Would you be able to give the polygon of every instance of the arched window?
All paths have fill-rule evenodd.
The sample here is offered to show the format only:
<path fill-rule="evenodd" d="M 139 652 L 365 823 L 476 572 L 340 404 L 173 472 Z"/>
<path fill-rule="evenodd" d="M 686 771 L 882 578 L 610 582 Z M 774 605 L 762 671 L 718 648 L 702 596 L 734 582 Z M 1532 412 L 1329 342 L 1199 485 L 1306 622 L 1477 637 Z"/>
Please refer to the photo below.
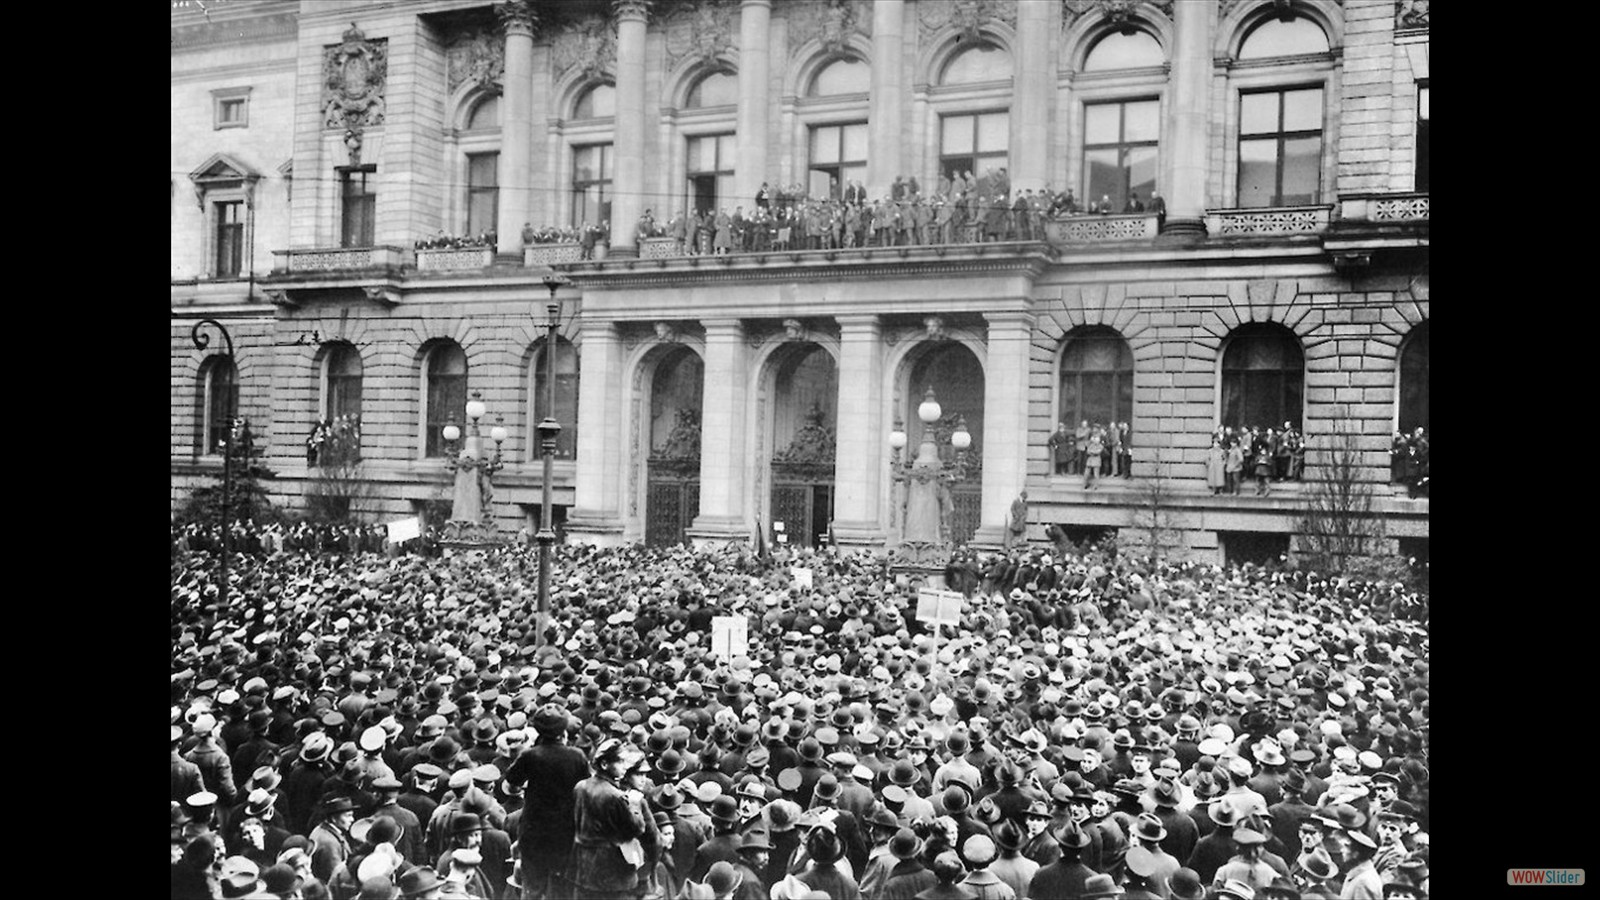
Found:
<path fill-rule="evenodd" d="M 555 394 L 554 417 L 561 428 L 556 444 L 555 457 L 559 459 L 575 459 L 577 440 L 579 384 L 579 362 L 577 352 L 570 342 L 558 335 L 555 352 Z M 549 383 L 547 379 L 547 345 L 542 341 L 530 358 L 530 377 L 531 404 L 529 441 L 529 459 L 539 459 L 542 452 L 535 428 L 546 415 L 549 407 Z"/>
<path fill-rule="evenodd" d="M 466 129 L 472 130 L 497 129 L 501 127 L 499 98 L 495 96 L 488 96 L 475 106 L 470 116 Z"/>
<path fill-rule="evenodd" d="M 691 88 L 686 99 L 685 107 L 691 109 L 730 106 L 737 105 L 739 92 L 737 76 L 725 71 L 717 71 L 709 74 L 702 78 Z"/>
<path fill-rule="evenodd" d="M 325 360 L 324 377 L 324 418 L 330 420 L 342 417 L 359 420 L 361 415 L 363 367 L 359 351 L 348 343 L 331 344 Z"/>
<path fill-rule="evenodd" d="M 1130 347 L 1118 332 L 1106 326 L 1092 326 L 1074 329 L 1067 337 L 1060 365 L 1060 419 L 1070 430 L 1083 421 L 1103 425 L 1132 421 L 1134 359 Z"/>
<path fill-rule="evenodd" d="M 221 454 L 233 419 L 237 415 L 239 392 L 236 367 L 230 357 L 217 355 L 206 359 L 200 367 L 199 388 L 200 414 L 196 438 L 198 451 L 203 454 Z"/>
<path fill-rule="evenodd" d="M 833 61 L 821 69 L 813 78 L 806 95 L 810 97 L 817 97 L 858 94 L 864 94 L 870 91 L 871 72 L 869 64 L 861 60 L 847 58 Z"/>
<path fill-rule="evenodd" d="M 465 354 L 460 346 L 450 341 L 442 341 L 431 348 L 425 356 L 423 395 L 424 453 L 425 457 L 440 457 L 446 454 L 446 445 L 442 434 L 444 426 L 451 423 L 464 427 L 467 396 L 467 362 Z"/>
<path fill-rule="evenodd" d="M 941 74 L 940 83 L 944 85 L 984 83 L 1012 78 L 1012 56 L 1004 49 L 991 44 L 977 44 L 960 52 L 947 62 Z"/>
<path fill-rule="evenodd" d="M 586 91 L 576 102 L 573 114 L 573 119 L 601 118 L 615 116 L 615 87 L 608 84 L 599 84 Z"/>
<path fill-rule="evenodd" d="M 1328 37 L 1316 23 L 1303 16 L 1298 16 L 1288 22 L 1275 18 L 1265 18 L 1244 37 L 1239 55 L 1240 60 L 1323 53 L 1330 50 Z"/>
<path fill-rule="evenodd" d="M 1239 327 L 1228 340 L 1222 363 L 1222 399 L 1220 424 L 1237 428 L 1281 428 L 1286 421 L 1298 430 L 1301 425 L 1304 388 L 1304 357 L 1299 341 L 1292 332 L 1280 325 L 1269 323 L 1251 323 Z"/>
<path fill-rule="evenodd" d="M 1165 55 L 1158 41 L 1147 32 L 1137 31 L 1130 34 L 1110 32 L 1096 42 L 1087 55 L 1083 69 L 1088 72 L 1158 66 L 1163 65 L 1166 61 Z"/>
<path fill-rule="evenodd" d="M 1408 434 L 1419 427 L 1430 430 L 1429 419 L 1429 323 L 1425 321 L 1415 327 L 1405 342 L 1400 355 L 1398 428 Z"/>

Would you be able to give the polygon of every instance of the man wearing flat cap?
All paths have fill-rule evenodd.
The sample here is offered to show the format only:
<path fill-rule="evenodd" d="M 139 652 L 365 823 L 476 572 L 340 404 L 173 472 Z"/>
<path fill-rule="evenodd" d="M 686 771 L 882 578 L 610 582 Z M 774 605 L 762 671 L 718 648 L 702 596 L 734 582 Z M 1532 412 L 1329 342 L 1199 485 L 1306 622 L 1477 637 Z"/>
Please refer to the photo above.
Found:
<path fill-rule="evenodd" d="M 1218 869 L 1213 878 L 1213 885 L 1219 888 L 1230 882 L 1240 882 L 1258 891 L 1270 885 L 1280 874 L 1262 859 L 1262 850 L 1267 838 L 1264 834 L 1242 824 L 1234 829 L 1232 837 L 1237 849 L 1235 855 L 1224 865 Z"/>

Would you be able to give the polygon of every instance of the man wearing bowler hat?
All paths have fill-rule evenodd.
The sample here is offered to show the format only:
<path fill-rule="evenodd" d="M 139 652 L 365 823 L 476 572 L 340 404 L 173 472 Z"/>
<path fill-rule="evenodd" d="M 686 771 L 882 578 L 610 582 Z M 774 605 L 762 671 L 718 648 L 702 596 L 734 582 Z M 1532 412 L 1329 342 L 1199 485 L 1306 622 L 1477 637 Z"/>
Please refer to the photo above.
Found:
<path fill-rule="evenodd" d="M 1096 873 L 1080 861 L 1080 854 L 1090 845 L 1089 837 L 1073 822 L 1069 820 L 1051 835 L 1059 847 L 1060 857 L 1053 863 L 1042 866 L 1031 881 L 1027 896 L 1034 898 L 1081 897 L 1085 889 L 1085 882 Z"/>
<path fill-rule="evenodd" d="M 351 851 L 349 831 L 354 821 L 354 804 L 348 797 L 336 796 L 331 798 L 324 804 L 322 821 L 309 833 L 312 844 L 312 872 L 318 880 L 327 883 L 338 869 L 343 866 Z"/>

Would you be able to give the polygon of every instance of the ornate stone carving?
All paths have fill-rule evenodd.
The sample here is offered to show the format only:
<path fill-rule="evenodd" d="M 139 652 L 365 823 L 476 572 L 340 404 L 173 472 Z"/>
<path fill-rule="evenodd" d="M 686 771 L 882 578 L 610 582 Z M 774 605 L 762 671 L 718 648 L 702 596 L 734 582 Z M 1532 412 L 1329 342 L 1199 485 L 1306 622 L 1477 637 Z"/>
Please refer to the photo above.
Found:
<path fill-rule="evenodd" d="M 687 407 L 677 409 L 675 422 L 664 443 L 659 447 L 653 449 L 651 456 L 652 460 L 696 460 L 700 458 L 701 440 L 701 425 L 698 411 Z"/>
<path fill-rule="evenodd" d="M 774 463 L 809 464 L 832 464 L 835 458 L 836 442 L 835 429 L 827 427 L 823 421 L 824 415 L 819 405 L 814 403 L 807 413 L 805 424 L 796 432 L 788 447 L 773 454 Z"/>
<path fill-rule="evenodd" d="M 509 32 L 519 30 L 524 30 L 531 34 L 535 31 L 539 23 L 538 12 L 529 0 L 510 0 L 495 6 L 495 11 L 499 18 L 504 31 Z"/>
<path fill-rule="evenodd" d="M 657 339 L 663 342 L 674 343 L 680 339 L 680 335 L 676 327 L 671 323 L 664 321 L 656 321 L 654 324 L 654 329 Z"/>
<path fill-rule="evenodd" d="M 1119 29 L 1125 32 L 1132 29 L 1133 23 L 1140 19 L 1160 14 L 1170 19 L 1173 13 L 1173 0 L 1062 0 L 1062 20 L 1064 29 L 1070 28 L 1083 16 L 1098 9 L 1103 11 L 1107 19 Z"/>
<path fill-rule="evenodd" d="M 1396 0 L 1396 17 L 1395 24 L 1396 28 L 1429 28 L 1429 0 Z"/>
<path fill-rule="evenodd" d="M 342 44 L 324 48 L 323 95 L 324 127 L 341 127 L 359 134 L 364 128 L 383 124 L 385 120 L 385 95 L 387 62 L 386 39 L 368 40 L 353 22 L 351 28 L 344 33 Z"/>
<path fill-rule="evenodd" d="M 616 32 L 611 21 L 597 17 L 592 17 L 576 24 L 564 31 L 555 41 L 553 50 L 557 77 L 562 78 L 575 68 L 579 69 L 587 78 L 597 80 L 605 79 L 615 72 L 616 56 Z"/>
<path fill-rule="evenodd" d="M 924 320 L 924 324 L 926 336 L 929 340 L 945 340 L 948 336 L 944 319 L 939 316 L 929 316 Z"/>
<path fill-rule="evenodd" d="M 997 21 L 1015 25 L 1016 17 L 1015 3 L 1002 3 L 998 0 L 921 0 L 917 3 L 919 34 L 923 41 L 929 40 L 933 34 L 949 26 L 953 27 L 967 40 L 976 39 L 984 25 Z"/>
<path fill-rule="evenodd" d="M 618 19 L 629 16 L 636 16 L 648 19 L 650 9 L 653 4 L 652 0 L 612 0 L 614 15 Z"/>
<path fill-rule="evenodd" d="M 486 88 L 495 87 L 502 82 L 504 71 L 504 35 L 491 29 L 476 29 L 456 36 L 450 43 L 446 51 L 449 91 L 453 94 L 465 84 L 470 83 Z"/>
<path fill-rule="evenodd" d="M 800 320 L 793 318 L 789 318 L 784 320 L 782 324 L 786 334 L 786 340 L 791 341 L 800 341 L 807 340 L 807 330 L 804 324 Z"/>
<path fill-rule="evenodd" d="M 669 19 L 665 37 L 665 63 L 668 71 L 679 68 L 687 59 L 710 64 L 737 43 L 736 5 L 726 0 L 704 0 L 692 6 L 682 7 Z"/>
<path fill-rule="evenodd" d="M 871 37 L 871 13 L 870 6 L 857 0 L 797 0 L 787 5 L 789 26 L 789 44 L 791 52 L 812 39 L 817 39 L 826 51 L 833 53 L 842 51 L 853 35 L 859 34 Z"/>

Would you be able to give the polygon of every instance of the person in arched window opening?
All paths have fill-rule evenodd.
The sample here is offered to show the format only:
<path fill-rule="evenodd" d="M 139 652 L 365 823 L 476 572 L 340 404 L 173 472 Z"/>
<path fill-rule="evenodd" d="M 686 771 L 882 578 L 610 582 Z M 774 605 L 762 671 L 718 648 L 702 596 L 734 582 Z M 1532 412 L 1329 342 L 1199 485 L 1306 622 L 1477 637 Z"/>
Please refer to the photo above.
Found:
<path fill-rule="evenodd" d="M 1096 424 L 1090 431 L 1086 448 L 1084 488 L 1092 489 L 1100 474 L 1101 462 L 1101 455 L 1104 449 L 1105 440 L 1104 429 Z"/>

